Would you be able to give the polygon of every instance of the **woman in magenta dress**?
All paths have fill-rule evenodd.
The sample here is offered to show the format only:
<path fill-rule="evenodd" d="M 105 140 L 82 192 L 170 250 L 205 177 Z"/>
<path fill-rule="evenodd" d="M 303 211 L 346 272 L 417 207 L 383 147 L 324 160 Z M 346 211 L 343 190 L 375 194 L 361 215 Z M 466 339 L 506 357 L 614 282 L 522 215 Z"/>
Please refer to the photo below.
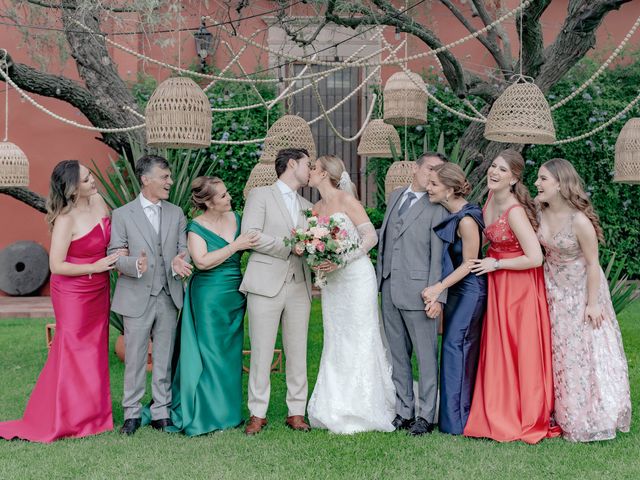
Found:
<path fill-rule="evenodd" d="M 54 168 L 47 206 L 47 218 L 52 230 L 50 254 L 50 269 L 52 273 L 50 281 L 51 295 L 56 321 L 56 332 L 47 360 L 29 399 L 22 419 L 0 423 L 0 437 L 7 439 L 19 438 L 30 441 L 48 443 L 63 437 L 83 437 L 113 429 L 108 364 L 109 273 L 119 253 L 105 256 L 110 237 L 110 225 L 107 206 L 97 192 L 95 182 L 89 170 L 74 159 L 61 162 Z"/>
<path fill-rule="evenodd" d="M 542 268 L 543 255 L 534 230 L 537 225 L 535 207 L 528 191 L 522 183 L 524 160 L 516 150 L 505 150 L 496 157 L 487 173 L 489 196 L 484 208 L 485 234 L 490 244 L 486 258 L 473 261 L 472 272 L 487 275 L 487 308 L 483 325 L 478 369 L 470 413 L 464 432 L 464 436 L 489 438 L 503 442 L 519 440 L 529 443 L 537 443 L 543 438 L 559 434 L 559 430 L 550 426 L 554 398 L 552 376 L 550 324 Z"/>
<path fill-rule="evenodd" d="M 565 439 L 578 442 L 605 440 L 615 438 L 617 431 L 629 432 L 631 417 L 631 405 L 627 363 L 620 331 L 611 300 L 606 278 L 598 260 L 598 241 L 605 240 L 598 218 L 583 188 L 581 180 L 571 163 L 557 157 L 540 166 L 536 183 L 541 210 L 538 237 L 545 250 L 544 272 L 551 322 L 553 367 L 555 387 L 555 420 L 561 428 Z"/>

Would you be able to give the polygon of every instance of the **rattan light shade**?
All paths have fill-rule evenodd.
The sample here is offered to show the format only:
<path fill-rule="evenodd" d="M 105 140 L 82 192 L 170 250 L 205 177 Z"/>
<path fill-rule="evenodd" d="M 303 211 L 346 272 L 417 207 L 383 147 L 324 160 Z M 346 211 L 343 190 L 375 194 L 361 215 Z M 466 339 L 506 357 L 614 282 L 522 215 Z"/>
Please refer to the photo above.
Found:
<path fill-rule="evenodd" d="M 205 93 L 192 79 L 184 77 L 172 77 L 161 83 L 152 94 L 145 111 L 147 140 L 149 146 L 160 148 L 207 148 L 211 142 L 211 135 L 212 117 L 210 103 Z"/>
<path fill-rule="evenodd" d="M 410 161 L 397 161 L 392 163 L 385 178 L 385 194 L 387 203 L 391 194 L 396 188 L 410 185 L 413 180 L 413 168 L 414 162 Z"/>
<path fill-rule="evenodd" d="M 7 187 L 19 187 L 28 186 L 29 182 L 29 165 L 27 157 L 21 149 L 16 145 L 10 142 L 5 141 L 0 143 L 0 186 Z"/>
<path fill-rule="evenodd" d="M 615 147 L 615 157 L 614 182 L 640 184 L 640 118 L 636 117 L 628 120 L 622 129 L 617 139 Z"/>
<path fill-rule="evenodd" d="M 541 90 L 533 83 L 515 83 L 509 86 L 494 103 L 487 117 L 484 133 L 485 138 L 489 140 L 507 143 L 548 144 L 552 143 L 556 140 L 555 129 L 548 103 Z"/>
<path fill-rule="evenodd" d="M 384 114 L 384 121 L 389 124 L 398 126 L 411 125 L 409 126 L 424 124 L 427 122 L 427 102 L 428 98 L 425 91 L 426 87 L 420 75 L 410 72 L 411 77 L 403 71 L 393 74 L 388 80 L 384 88 L 383 96 Z"/>
<path fill-rule="evenodd" d="M 309 157 L 312 162 L 316 160 L 316 147 L 310 127 L 304 119 L 295 115 L 285 115 L 276 121 L 269 129 L 267 134 L 267 138 L 264 143 L 263 153 L 260 158 L 260 162 L 272 163 L 275 162 L 277 152 L 283 149 L 290 148 L 305 148 L 309 153 Z"/>
<path fill-rule="evenodd" d="M 358 155 L 381 158 L 392 158 L 392 153 L 390 144 L 393 144 L 398 154 L 401 152 L 400 138 L 398 133 L 394 126 L 386 123 L 380 119 L 370 121 L 363 133 L 359 144 L 357 150 Z"/>
<path fill-rule="evenodd" d="M 243 195 L 246 200 L 250 191 L 254 188 L 263 186 L 272 185 L 277 179 L 274 163 L 258 162 L 252 170 L 243 191 Z"/>

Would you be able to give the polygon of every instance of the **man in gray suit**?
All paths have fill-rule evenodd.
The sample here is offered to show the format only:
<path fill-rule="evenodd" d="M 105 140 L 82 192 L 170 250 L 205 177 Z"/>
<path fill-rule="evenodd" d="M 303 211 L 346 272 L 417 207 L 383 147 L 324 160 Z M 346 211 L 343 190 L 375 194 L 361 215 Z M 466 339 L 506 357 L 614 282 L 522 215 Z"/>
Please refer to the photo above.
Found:
<path fill-rule="evenodd" d="M 250 368 L 248 386 L 248 403 L 250 417 L 245 429 L 246 435 L 256 435 L 267 425 L 267 413 L 270 396 L 270 373 L 278 327 L 282 323 L 282 340 L 286 358 L 286 374 L 288 415 L 285 423 L 294 430 L 307 431 L 311 429 L 304 419 L 308 392 L 307 373 L 307 336 L 311 297 L 310 269 L 299 254 L 284 244 L 284 238 L 290 237 L 292 228 L 306 228 L 306 219 L 302 211 L 313 206 L 296 191 L 308 183 L 310 162 L 307 151 L 303 149 L 283 149 L 277 153 L 275 167 L 278 180 L 274 185 L 252 189 L 246 201 L 242 222 L 242 233 L 253 231 L 259 233 L 257 245 L 253 248 L 240 289 L 247 297 L 247 308 L 251 349 Z"/>
<path fill-rule="evenodd" d="M 125 420 L 120 432 L 131 436 L 141 425 L 141 400 L 145 391 L 147 355 L 149 339 L 153 338 L 153 351 L 151 427 L 161 430 L 172 425 L 169 412 L 171 404 L 171 365 L 177 322 L 177 314 L 183 303 L 183 287 L 180 279 L 190 275 L 192 267 L 188 262 L 186 246 L 186 221 L 181 209 L 167 201 L 172 182 L 169 164 L 163 157 L 147 155 L 136 161 L 135 173 L 141 185 L 141 193 L 137 198 L 113 212 L 109 253 L 122 248 L 128 249 L 130 255 L 118 258 L 116 265 L 119 275 L 111 305 L 113 311 L 123 315 L 125 344 L 125 371 L 123 404 Z"/>
<path fill-rule="evenodd" d="M 379 289 L 382 295 L 382 310 L 383 322 L 392 360 L 393 372 L 392 376 L 396 390 L 396 416 L 393 422 L 396 429 L 407 429 L 411 435 L 421 435 L 432 432 L 434 424 L 438 378 L 437 341 L 438 321 L 447 293 L 426 310 L 421 294 L 424 288 L 440 281 L 441 271 L 442 242 L 431 229 L 446 216 L 446 210 L 440 205 L 431 203 L 425 193 L 431 168 L 448 160 L 442 154 L 427 152 L 417 159 L 413 168 L 413 181 L 409 187 L 398 188 L 391 194 L 379 236 L 378 257 L 376 268 Z M 415 410 L 411 356 L 415 349 L 419 371 L 419 409 Z"/>

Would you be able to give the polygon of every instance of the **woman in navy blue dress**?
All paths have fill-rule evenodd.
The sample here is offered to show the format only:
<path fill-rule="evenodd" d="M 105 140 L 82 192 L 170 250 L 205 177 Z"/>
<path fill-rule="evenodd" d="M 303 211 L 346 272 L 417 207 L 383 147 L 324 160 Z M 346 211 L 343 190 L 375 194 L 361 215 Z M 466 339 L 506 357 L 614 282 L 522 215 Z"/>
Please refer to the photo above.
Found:
<path fill-rule="evenodd" d="M 424 290 L 422 295 L 427 306 L 438 298 L 443 290 L 448 289 L 447 302 L 444 309 L 444 328 L 441 352 L 439 429 L 443 432 L 458 435 L 462 434 L 469 414 L 478 361 L 482 321 L 486 304 L 486 276 L 477 276 L 470 272 L 470 260 L 481 257 L 481 239 L 484 226 L 481 208 L 477 205 L 468 203 L 464 197 L 472 190 L 461 168 L 454 163 L 446 163 L 433 168 L 427 190 L 430 202 L 442 204 L 451 214 L 433 229 L 444 244 L 442 263 L 442 280 Z"/>

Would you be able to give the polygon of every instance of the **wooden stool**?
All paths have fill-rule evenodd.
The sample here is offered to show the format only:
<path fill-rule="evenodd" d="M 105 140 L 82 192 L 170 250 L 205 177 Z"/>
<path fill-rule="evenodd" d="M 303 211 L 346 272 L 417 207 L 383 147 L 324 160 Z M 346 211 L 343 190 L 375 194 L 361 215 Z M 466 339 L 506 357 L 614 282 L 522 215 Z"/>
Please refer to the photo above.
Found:
<path fill-rule="evenodd" d="M 271 372 L 281 373 L 283 372 L 282 351 L 281 349 L 274 349 L 274 359 L 271 366 Z M 250 356 L 252 350 L 243 350 L 243 356 Z M 249 373 L 249 368 L 243 364 L 243 372 Z"/>
<path fill-rule="evenodd" d="M 55 323 L 48 323 L 50 324 L 46 324 L 45 328 L 46 344 L 47 348 L 50 350 L 53 339 L 53 337 L 56 325 Z"/>

